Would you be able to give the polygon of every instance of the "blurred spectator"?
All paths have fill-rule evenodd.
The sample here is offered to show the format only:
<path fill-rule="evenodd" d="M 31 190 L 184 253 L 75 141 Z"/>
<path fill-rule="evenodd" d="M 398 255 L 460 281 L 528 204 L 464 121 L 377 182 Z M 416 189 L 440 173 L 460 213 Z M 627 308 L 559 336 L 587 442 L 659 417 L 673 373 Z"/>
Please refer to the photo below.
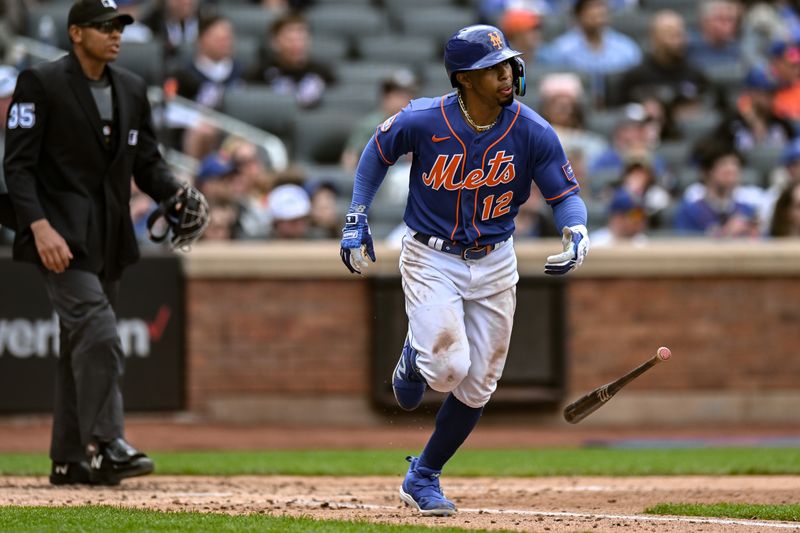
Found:
<path fill-rule="evenodd" d="M 542 48 L 541 55 L 542 61 L 548 64 L 560 66 L 566 69 L 589 73 L 606 74 L 626 70 L 640 63 L 642 59 L 642 51 L 633 39 L 609 27 L 609 8 L 606 0 L 574 0 L 573 11 L 576 22 L 576 26 Z"/>
<path fill-rule="evenodd" d="M 652 18 L 651 27 L 651 51 L 640 65 L 628 71 L 623 75 L 619 85 L 619 104 L 640 101 L 646 98 L 656 97 L 665 105 L 669 113 L 676 117 L 685 112 L 695 112 L 704 104 L 704 99 L 712 95 L 712 87 L 705 75 L 687 62 L 685 25 L 682 17 L 674 11 L 658 11 Z"/>
<path fill-rule="evenodd" d="M 178 95 L 194 101 L 203 106 L 214 109 L 220 108 L 225 90 L 243 83 L 241 65 L 234 59 L 234 37 L 232 25 L 227 19 L 213 15 L 201 19 L 198 38 L 195 47 L 195 53 L 191 62 L 177 69 L 166 84 L 173 86 Z M 218 133 L 215 128 L 202 122 L 193 122 L 186 129 L 182 144 L 184 152 L 198 159 L 209 153 L 218 143 Z"/>
<path fill-rule="evenodd" d="M 269 199 L 269 210 L 272 223 L 272 232 L 271 237 L 277 239 L 304 239 L 309 237 L 311 226 L 311 204 L 307 193 L 301 186 L 293 184 L 283 184 L 275 188 L 272 192 Z"/>
<path fill-rule="evenodd" d="M 775 169 L 770 176 L 770 185 L 764 195 L 764 200 L 762 204 L 761 218 L 765 225 L 765 232 L 769 232 L 769 225 L 773 218 L 773 213 L 778 197 L 787 189 L 793 187 L 800 182 L 800 136 L 788 144 L 784 150 L 781 159 L 781 166 Z"/>
<path fill-rule="evenodd" d="M 704 234 L 714 237 L 755 237 L 759 235 L 758 219 L 755 207 L 736 198 L 735 190 L 740 183 L 742 160 L 740 154 L 733 149 L 722 144 L 706 151 L 699 162 L 703 177 L 703 184 L 691 191 L 687 190 L 675 216 L 673 223 L 676 231 L 682 234 Z"/>
<path fill-rule="evenodd" d="M 209 203 L 210 217 L 208 226 L 202 237 L 203 241 L 231 241 L 234 237 L 234 229 L 237 223 L 238 211 L 237 205 L 232 200 L 221 198 L 216 198 L 212 200 L 210 198 Z"/>
<path fill-rule="evenodd" d="M 294 95 L 299 106 L 308 108 L 317 105 L 321 100 L 327 86 L 334 83 L 335 79 L 330 69 L 325 65 L 311 61 L 310 57 L 311 35 L 308 23 L 301 14 L 289 12 L 277 18 L 270 27 L 271 42 L 271 51 L 262 50 L 257 66 L 246 76 L 249 82 L 269 84 L 277 93 Z"/>
<path fill-rule="evenodd" d="M 647 159 L 638 160 L 634 159 L 627 163 L 621 174 L 621 178 L 619 182 L 619 189 L 623 189 L 629 193 L 637 203 L 643 206 L 649 227 L 657 227 L 661 225 L 661 214 L 669 205 L 671 201 L 670 195 L 664 187 L 658 183 L 656 174 L 652 166 Z"/>
<path fill-rule="evenodd" d="M 560 233 L 556 227 L 552 215 L 541 194 L 538 187 L 532 186 L 529 198 L 526 202 L 519 206 L 519 211 L 514 221 L 515 226 L 514 239 L 560 237 Z"/>
<path fill-rule="evenodd" d="M 175 81 L 177 94 L 206 107 L 216 109 L 220 107 L 225 90 L 242 82 L 242 67 L 234 58 L 235 37 L 231 23 L 223 17 L 214 15 L 201 19 L 193 60 L 177 69 L 173 77 Z"/>
<path fill-rule="evenodd" d="M 596 159 L 607 147 L 607 143 L 602 135 L 586 130 L 582 100 L 584 95 L 580 79 L 575 73 L 554 73 L 546 75 L 542 78 L 539 89 L 541 101 L 540 106 L 540 114 L 552 125 L 568 155 L 578 149 L 587 162 Z"/>
<path fill-rule="evenodd" d="M 745 77 L 742 93 L 737 100 L 735 110 L 726 117 L 712 135 L 713 141 L 724 140 L 730 143 L 739 151 L 747 151 L 755 148 L 768 147 L 783 147 L 794 134 L 794 128 L 788 120 L 778 117 L 773 110 L 774 95 L 778 85 L 761 69 L 752 69 Z"/>
<path fill-rule="evenodd" d="M 643 106 L 647 119 L 645 126 L 645 135 L 648 140 L 648 144 L 655 147 L 664 141 L 679 140 L 682 136 L 675 122 L 671 109 L 662 101 L 654 96 L 647 96 L 637 102 Z"/>
<path fill-rule="evenodd" d="M 199 9 L 198 0 L 157 0 L 154 9 L 143 18 L 142 22 L 150 28 L 154 36 L 164 44 L 164 54 L 168 62 L 176 58 L 179 54 L 182 47 L 191 46 L 195 43 L 199 33 Z"/>
<path fill-rule="evenodd" d="M 494 25 L 499 27 L 503 16 L 508 10 L 517 9 L 536 13 L 542 16 L 552 16 L 556 17 L 561 16 L 568 7 L 565 6 L 569 3 L 561 0 L 479 0 L 477 7 L 478 11 L 478 22 Z"/>
<path fill-rule="evenodd" d="M 195 185 L 205 196 L 208 200 L 217 199 L 228 201 L 234 201 L 234 196 L 231 185 L 231 179 L 236 172 L 236 168 L 232 161 L 218 152 L 214 152 L 204 157 L 201 162 L 197 175 L 195 177 Z"/>
<path fill-rule="evenodd" d="M 800 182 L 795 182 L 794 184 L 783 191 L 777 200 L 770 226 L 769 235 L 773 237 L 800 237 Z"/>
<path fill-rule="evenodd" d="M 773 44 L 770 48 L 770 55 L 769 70 L 778 85 L 774 98 L 773 109 L 777 116 L 794 121 L 800 120 L 800 45 L 784 41 L 780 41 Z"/>
<path fill-rule="evenodd" d="M 622 187 L 615 191 L 608 208 L 608 222 L 606 226 L 596 230 L 592 233 L 590 238 L 593 246 L 607 246 L 625 242 L 642 245 L 647 242 L 646 230 L 647 226 L 647 218 L 645 214 L 645 210 L 640 198 L 632 194 L 626 189 Z"/>
<path fill-rule="evenodd" d="M 275 176 L 268 170 L 258 149 L 254 144 L 242 138 L 232 137 L 225 141 L 220 150 L 221 156 L 230 160 L 233 165 L 234 170 L 230 177 L 229 190 L 231 197 L 239 207 L 239 212 L 237 225 L 234 236 L 239 239 L 245 239 L 264 238 L 268 236 L 270 224 L 268 205 L 268 198 L 275 182 Z"/>
<path fill-rule="evenodd" d="M 776 41 L 789 41 L 800 42 L 800 3 L 794 0 L 753 1 L 743 17 L 742 28 L 742 46 L 745 59 L 748 64 L 756 64 L 768 60 L 768 51 L 770 44 Z"/>
<path fill-rule="evenodd" d="M 338 200 L 340 195 L 338 187 L 329 181 L 307 183 L 305 187 L 309 195 L 311 203 L 310 215 L 311 219 L 311 226 L 310 237 L 324 239 L 339 239 L 341 235 L 341 215 L 338 211 Z"/>
<path fill-rule="evenodd" d="M 153 32 L 141 19 L 141 9 L 143 5 L 143 0 L 116 0 L 119 12 L 130 15 L 134 19 L 133 23 L 126 26 L 121 38 L 122 42 L 132 42 L 143 43 L 150 42 L 153 38 Z"/>
<path fill-rule="evenodd" d="M 648 126 L 650 119 L 644 106 L 637 103 L 632 103 L 625 106 L 623 115 L 614 128 L 611 145 L 595 159 L 589 162 L 589 174 L 614 172 L 621 175 L 627 163 L 633 160 L 649 160 L 658 175 L 663 175 L 666 171 L 666 162 L 659 156 L 653 153 L 653 149 L 657 146 L 658 140 L 649 135 Z"/>
<path fill-rule="evenodd" d="M 694 33 L 690 36 L 687 47 L 687 55 L 692 64 L 701 70 L 725 63 L 738 63 L 743 60 L 741 45 L 738 36 L 740 9 L 738 2 L 731 0 L 702 0 L 699 4 L 699 33 Z"/>
<path fill-rule="evenodd" d="M 341 166 L 350 173 L 354 170 L 365 146 L 370 140 L 378 125 L 382 124 L 386 119 L 402 110 L 416 94 L 418 89 L 416 76 L 410 70 L 402 69 L 393 73 L 382 81 L 380 90 L 381 94 L 380 107 L 370 113 L 360 120 L 351 133 L 347 141 L 341 157 Z"/>
<path fill-rule="evenodd" d="M 528 66 L 532 67 L 539 59 L 538 55 L 541 43 L 540 16 L 533 10 L 516 7 L 509 7 L 502 15 L 499 22 L 499 26 L 508 40 L 510 48 L 523 53 L 523 58 Z"/>

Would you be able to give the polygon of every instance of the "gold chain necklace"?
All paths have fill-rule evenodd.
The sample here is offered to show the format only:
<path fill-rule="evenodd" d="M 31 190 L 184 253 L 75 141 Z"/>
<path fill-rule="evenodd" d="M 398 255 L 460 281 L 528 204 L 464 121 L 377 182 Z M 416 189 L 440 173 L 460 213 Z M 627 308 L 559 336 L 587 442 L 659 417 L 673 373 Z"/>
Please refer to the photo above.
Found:
<path fill-rule="evenodd" d="M 496 118 L 491 124 L 485 125 L 479 125 L 474 122 L 471 117 L 467 111 L 465 106 L 461 97 L 460 91 L 457 91 L 457 97 L 460 108 L 465 118 L 470 125 L 476 130 L 480 132 L 486 131 L 492 128 L 496 124 L 497 120 Z"/>

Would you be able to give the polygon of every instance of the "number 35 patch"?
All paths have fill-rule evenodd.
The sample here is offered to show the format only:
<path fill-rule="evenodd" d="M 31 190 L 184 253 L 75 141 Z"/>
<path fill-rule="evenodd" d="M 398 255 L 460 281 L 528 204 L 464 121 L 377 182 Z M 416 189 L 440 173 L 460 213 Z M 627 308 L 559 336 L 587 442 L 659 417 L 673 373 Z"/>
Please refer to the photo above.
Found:
<path fill-rule="evenodd" d="M 8 129 L 14 129 L 18 127 L 27 129 L 33 127 L 36 121 L 35 112 L 35 103 L 15 103 L 10 108 L 8 112 L 8 121 L 7 123 Z"/>

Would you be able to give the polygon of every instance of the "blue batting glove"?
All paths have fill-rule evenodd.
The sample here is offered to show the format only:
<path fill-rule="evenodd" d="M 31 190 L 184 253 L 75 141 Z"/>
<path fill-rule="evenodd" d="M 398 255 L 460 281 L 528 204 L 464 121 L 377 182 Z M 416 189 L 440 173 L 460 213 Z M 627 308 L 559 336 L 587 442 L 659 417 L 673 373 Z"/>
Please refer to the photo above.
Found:
<path fill-rule="evenodd" d="M 361 274 L 361 271 L 368 266 L 367 257 L 374 263 L 376 260 L 373 243 L 366 213 L 351 212 L 346 215 L 346 221 L 342 233 L 340 255 L 345 266 L 353 273 Z"/>
<path fill-rule="evenodd" d="M 545 274 L 554 275 L 563 275 L 580 266 L 583 262 L 589 250 L 590 245 L 587 228 L 582 225 L 577 225 L 563 228 L 562 236 L 563 252 L 560 254 L 549 256 L 545 267 Z"/>

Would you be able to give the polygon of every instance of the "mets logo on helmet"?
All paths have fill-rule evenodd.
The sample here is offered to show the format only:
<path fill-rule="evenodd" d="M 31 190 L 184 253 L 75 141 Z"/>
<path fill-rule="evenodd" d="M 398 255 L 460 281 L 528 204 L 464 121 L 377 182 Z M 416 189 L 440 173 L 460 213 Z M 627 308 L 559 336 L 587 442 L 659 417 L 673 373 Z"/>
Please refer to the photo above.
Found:
<path fill-rule="evenodd" d="M 115 1 L 113 0 L 101 0 L 103 7 L 109 8 L 118 9 L 118 7 Z"/>
<path fill-rule="evenodd" d="M 493 46 L 498 49 L 502 49 L 503 47 L 503 41 L 499 33 L 492 31 L 494 32 L 489 32 L 488 35 L 490 39 Z"/>

